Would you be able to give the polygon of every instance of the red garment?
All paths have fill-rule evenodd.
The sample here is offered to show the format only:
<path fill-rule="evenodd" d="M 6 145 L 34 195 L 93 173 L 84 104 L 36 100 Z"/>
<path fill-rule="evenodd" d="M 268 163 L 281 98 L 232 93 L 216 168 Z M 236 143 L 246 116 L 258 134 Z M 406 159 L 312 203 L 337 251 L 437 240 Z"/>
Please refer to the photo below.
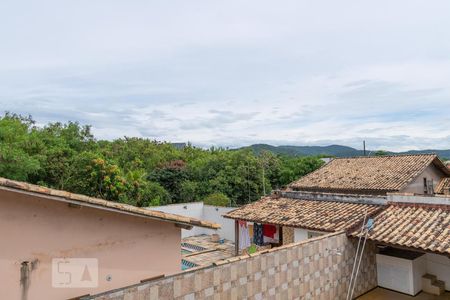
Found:
<path fill-rule="evenodd" d="M 264 224 L 263 227 L 263 235 L 267 237 L 274 238 L 274 236 L 277 230 L 276 227 L 277 226 Z"/>
<path fill-rule="evenodd" d="M 241 220 L 238 221 L 239 225 L 239 226 L 243 227 L 247 227 L 247 222 L 242 220 Z"/>

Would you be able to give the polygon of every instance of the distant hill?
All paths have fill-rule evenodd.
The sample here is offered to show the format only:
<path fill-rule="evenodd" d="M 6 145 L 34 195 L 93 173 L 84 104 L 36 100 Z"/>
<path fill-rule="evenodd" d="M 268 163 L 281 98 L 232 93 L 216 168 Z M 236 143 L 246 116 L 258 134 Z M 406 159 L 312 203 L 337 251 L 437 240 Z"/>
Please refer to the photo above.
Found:
<path fill-rule="evenodd" d="M 400 152 L 403 154 L 419 154 L 430 153 L 434 153 L 441 157 L 442 158 L 450 159 L 450 150 L 440 150 L 432 149 L 429 149 L 425 150 L 412 150 L 405 152 Z"/>
<path fill-rule="evenodd" d="M 363 150 L 359 150 L 351 147 L 339 145 L 321 146 L 291 146 L 287 145 L 281 146 L 276 146 L 265 144 L 256 144 L 242 148 L 250 148 L 257 154 L 264 150 L 269 151 L 276 154 L 280 154 L 292 156 L 315 156 L 319 155 L 341 157 L 349 157 L 360 156 L 364 155 Z M 450 158 L 450 150 L 438 150 L 429 149 L 425 150 L 414 150 L 403 152 L 387 152 L 387 154 L 412 154 L 431 153 L 435 153 L 444 158 Z M 370 150 L 365 151 L 372 154 L 377 151 Z"/>

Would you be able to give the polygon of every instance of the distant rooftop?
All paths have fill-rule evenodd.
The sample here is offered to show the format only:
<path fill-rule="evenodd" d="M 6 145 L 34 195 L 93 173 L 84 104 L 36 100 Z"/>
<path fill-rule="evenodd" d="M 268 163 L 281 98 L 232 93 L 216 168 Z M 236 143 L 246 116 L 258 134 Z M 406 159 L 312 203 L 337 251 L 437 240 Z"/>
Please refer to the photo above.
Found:
<path fill-rule="evenodd" d="M 450 205 L 417 204 L 403 203 L 391 204 L 374 218 L 374 224 L 373 229 L 369 232 L 368 239 L 393 246 L 400 246 L 441 253 L 450 254 Z M 357 237 L 359 233 L 359 229 L 351 233 L 351 235 Z"/>
<path fill-rule="evenodd" d="M 309 174 L 290 184 L 289 188 L 297 190 L 324 192 L 348 193 L 385 194 L 389 192 L 399 192 L 404 188 L 425 170 L 430 164 L 434 164 L 438 168 L 447 176 L 450 176 L 450 171 L 435 154 L 422 154 L 418 155 L 404 155 L 363 157 L 345 158 L 336 158 L 317 170 Z"/>
<path fill-rule="evenodd" d="M 440 181 L 436 187 L 435 192 L 439 194 L 445 194 L 450 191 L 450 177 L 448 178 L 444 178 Z"/>
<path fill-rule="evenodd" d="M 301 228 L 320 231 L 331 232 L 349 229 L 362 220 L 366 211 L 368 215 L 372 215 L 383 208 L 378 205 L 374 205 L 333 201 L 327 201 L 305 200 L 270 196 L 246 205 L 227 213 L 224 217 L 229 218 L 261 223 Z"/>

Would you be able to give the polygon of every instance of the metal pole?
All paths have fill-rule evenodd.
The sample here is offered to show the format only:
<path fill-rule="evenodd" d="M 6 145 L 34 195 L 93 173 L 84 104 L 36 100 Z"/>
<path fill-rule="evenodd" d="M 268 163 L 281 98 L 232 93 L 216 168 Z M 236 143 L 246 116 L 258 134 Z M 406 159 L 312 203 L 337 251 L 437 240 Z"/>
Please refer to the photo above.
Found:
<path fill-rule="evenodd" d="M 350 299 L 352 299 L 354 292 L 354 290 L 356 286 L 358 274 L 364 251 L 365 246 L 367 239 L 368 231 L 367 229 L 366 233 L 362 247 L 362 248 L 359 259 L 358 265 L 356 270 L 356 274 L 355 275 L 352 289 L 350 295 Z"/>
<path fill-rule="evenodd" d="M 367 211 L 366 209 L 364 216 L 363 223 L 361 229 L 359 238 L 357 248 L 355 255 L 355 259 L 353 265 L 351 275 L 349 284 L 346 299 L 349 300 L 350 298 L 351 288 L 355 271 L 357 264 L 357 259 L 359 252 L 361 239 L 364 231 L 366 220 L 367 215 Z"/>
<path fill-rule="evenodd" d="M 263 193 L 264 197 L 266 195 L 265 184 L 265 173 L 264 164 L 262 169 L 263 183 Z"/>
<path fill-rule="evenodd" d="M 238 256 L 239 254 L 239 225 L 238 220 L 235 220 L 235 256 Z"/>

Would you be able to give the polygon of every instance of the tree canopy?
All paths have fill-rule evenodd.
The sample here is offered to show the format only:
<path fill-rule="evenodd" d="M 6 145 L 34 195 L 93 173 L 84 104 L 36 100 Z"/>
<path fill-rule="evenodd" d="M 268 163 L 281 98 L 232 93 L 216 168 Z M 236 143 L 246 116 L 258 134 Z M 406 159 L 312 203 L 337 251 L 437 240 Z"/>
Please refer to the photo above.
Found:
<path fill-rule="evenodd" d="M 209 203 L 217 203 L 221 205 L 234 205 L 247 203 L 256 200 L 264 194 L 269 194 L 271 190 L 279 188 L 321 166 L 323 162 L 318 157 L 295 157 L 278 155 L 265 151 L 255 154 L 251 149 L 229 150 L 220 148 L 200 149 L 189 144 L 184 147 L 176 147 L 171 144 L 147 139 L 126 137 L 109 141 L 95 139 L 89 125 L 81 125 L 77 122 L 59 123 L 50 123 L 42 127 L 36 126 L 33 118 L 7 113 L 0 117 L 0 176 L 16 180 L 24 181 L 49 187 L 139 206 L 147 206 L 206 200 Z"/>

